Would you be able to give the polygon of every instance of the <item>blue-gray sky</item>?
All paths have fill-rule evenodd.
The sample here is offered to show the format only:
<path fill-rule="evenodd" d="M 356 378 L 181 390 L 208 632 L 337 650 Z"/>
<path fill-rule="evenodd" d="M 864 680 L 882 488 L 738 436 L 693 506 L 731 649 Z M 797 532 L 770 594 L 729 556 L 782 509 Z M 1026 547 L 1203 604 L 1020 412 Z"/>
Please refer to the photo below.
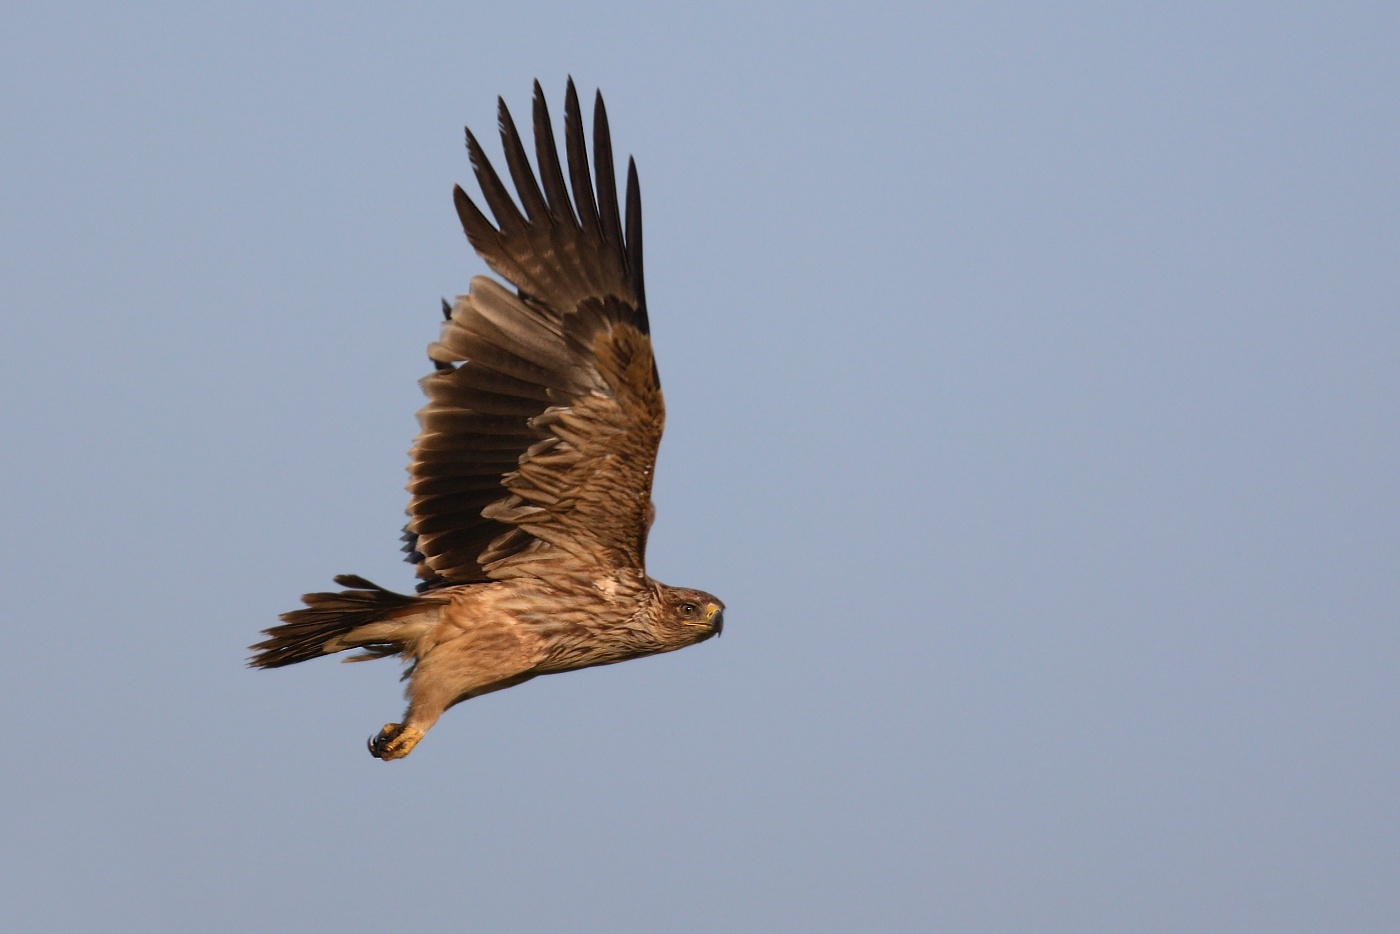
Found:
<path fill-rule="evenodd" d="M 367 6 L 7 4 L 0 19 L 0 226 L 4 366 L 0 368 L 0 578 L 6 619 L 0 698 L 8 717 L 0 824 L 0 927 L 28 931 L 537 931 L 1372 932 L 1400 930 L 1400 107 L 1400 9 L 1391 4 L 519 4 Z M 363 740 L 402 711 L 393 663 L 246 671 L 245 647 L 300 595 L 347 571 L 407 589 L 398 547 L 406 456 L 439 304 L 483 270 L 458 228 L 449 189 L 471 179 L 460 127 L 491 137 L 498 93 L 521 114 L 538 76 L 559 113 L 566 75 L 606 93 L 619 157 L 636 154 L 645 191 L 649 301 L 669 411 L 648 569 L 661 580 L 713 590 L 728 603 L 726 637 L 677 654 L 540 681 L 455 708 L 404 763 L 371 760 Z"/>

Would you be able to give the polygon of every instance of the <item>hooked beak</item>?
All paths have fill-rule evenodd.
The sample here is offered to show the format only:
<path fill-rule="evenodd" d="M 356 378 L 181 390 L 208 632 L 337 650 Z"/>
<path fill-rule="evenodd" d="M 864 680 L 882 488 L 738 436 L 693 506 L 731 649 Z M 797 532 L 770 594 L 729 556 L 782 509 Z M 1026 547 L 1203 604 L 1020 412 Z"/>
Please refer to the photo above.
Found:
<path fill-rule="evenodd" d="M 708 620 L 714 635 L 718 636 L 722 635 L 724 620 L 723 608 L 711 604 L 712 608 L 710 616 Z"/>

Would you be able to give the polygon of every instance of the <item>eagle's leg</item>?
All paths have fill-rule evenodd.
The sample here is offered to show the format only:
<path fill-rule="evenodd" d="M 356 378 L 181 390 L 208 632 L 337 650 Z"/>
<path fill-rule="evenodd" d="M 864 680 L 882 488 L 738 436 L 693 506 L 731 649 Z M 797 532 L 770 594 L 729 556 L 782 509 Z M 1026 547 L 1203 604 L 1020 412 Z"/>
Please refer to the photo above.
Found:
<path fill-rule="evenodd" d="M 369 751 L 375 757 L 386 761 L 406 757 L 452 703 L 454 699 L 450 686 L 437 679 L 424 676 L 424 666 L 420 665 L 413 674 L 408 691 L 410 703 L 404 715 L 404 723 L 387 723 L 380 732 L 368 742 Z"/>
<path fill-rule="evenodd" d="M 418 658 L 410 676 L 406 692 L 409 704 L 402 723 L 387 724 L 368 744 L 371 754 L 386 761 L 407 756 L 447 709 L 468 699 L 523 683 L 536 675 L 525 669 L 536 661 L 527 655 L 520 636 L 516 631 L 485 630 L 478 628 L 469 636 L 443 640 Z"/>

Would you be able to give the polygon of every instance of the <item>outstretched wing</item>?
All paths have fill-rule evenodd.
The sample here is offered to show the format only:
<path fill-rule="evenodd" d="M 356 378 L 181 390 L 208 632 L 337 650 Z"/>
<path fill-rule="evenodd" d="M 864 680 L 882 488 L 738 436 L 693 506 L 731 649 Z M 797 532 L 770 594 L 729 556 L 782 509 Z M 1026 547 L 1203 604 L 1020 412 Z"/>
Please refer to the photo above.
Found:
<path fill-rule="evenodd" d="M 422 579 L 420 589 L 516 576 L 575 576 L 643 566 L 653 468 L 664 421 L 664 406 L 651 348 L 643 287 L 640 193 L 634 164 L 628 164 L 625 229 L 619 213 L 607 119 L 601 95 L 595 101 L 593 137 L 596 193 L 590 173 L 577 94 L 571 79 L 566 94 L 565 133 L 570 199 L 540 84 L 535 83 L 533 112 L 538 179 L 503 100 L 498 109 L 505 159 L 519 199 L 518 206 L 469 130 L 466 143 L 493 224 L 459 186 L 453 196 L 469 241 L 491 268 L 517 288 L 514 294 L 490 278 L 477 277 L 451 308 L 439 340 L 428 348 L 438 370 L 421 381 L 429 402 L 419 413 L 421 430 L 413 445 L 406 545 Z"/>

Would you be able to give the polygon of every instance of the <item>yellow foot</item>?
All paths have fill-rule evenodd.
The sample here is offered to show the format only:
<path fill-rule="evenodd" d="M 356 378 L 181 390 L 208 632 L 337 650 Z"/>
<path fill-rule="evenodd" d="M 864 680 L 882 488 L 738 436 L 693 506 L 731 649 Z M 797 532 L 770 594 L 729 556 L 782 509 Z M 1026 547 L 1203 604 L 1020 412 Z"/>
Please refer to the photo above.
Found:
<path fill-rule="evenodd" d="M 368 748 L 372 755 L 385 761 L 402 758 L 408 755 L 424 735 L 423 731 L 401 724 L 391 723 L 385 725 L 377 736 L 368 741 Z"/>

